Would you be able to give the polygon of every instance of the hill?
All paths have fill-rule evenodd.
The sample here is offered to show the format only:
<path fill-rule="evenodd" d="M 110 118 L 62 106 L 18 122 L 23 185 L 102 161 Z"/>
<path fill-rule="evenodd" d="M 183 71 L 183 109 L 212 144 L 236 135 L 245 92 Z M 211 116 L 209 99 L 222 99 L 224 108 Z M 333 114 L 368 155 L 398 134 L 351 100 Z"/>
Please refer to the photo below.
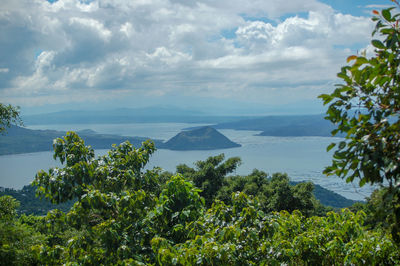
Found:
<path fill-rule="evenodd" d="M 363 201 L 352 200 L 345 197 L 337 193 L 327 189 L 317 184 L 314 184 L 314 188 L 313 193 L 314 195 L 323 205 L 332 207 L 337 208 L 342 208 L 349 207 L 358 202 L 362 202 Z M 293 185 L 299 184 L 300 182 L 291 181 L 290 184 Z"/>
<path fill-rule="evenodd" d="M 54 138 L 55 139 L 64 136 L 67 132 L 51 130 L 33 130 L 16 126 L 13 126 L 7 130 L 7 134 L 4 135 L 0 135 L 0 155 L 24 153 L 44 151 L 51 151 Z M 110 149 L 113 144 L 117 144 L 128 141 L 136 147 L 139 147 L 143 141 L 149 139 L 145 137 L 130 137 L 107 134 L 99 134 L 91 130 L 83 130 L 77 132 L 85 141 L 86 145 L 90 145 L 95 149 Z M 159 140 L 153 140 L 157 146 L 163 143 Z"/>
<path fill-rule="evenodd" d="M 195 129 L 181 132 L 160 146 L 160 148 L 168 149 L 173 150 L 205 150 L 224 149 L 229 148 L 240 147 L 241 145 L 231 141 L 225 136 L 212 127 L 203 127 Z"/>
<path fill-rule="evenodd" d="M 288 116 L 268 116 L 256 118 L 246 119 L 218 124 L 214 126 L 217 129 L 251 130 L 258 131 L 263 131 L 258 135 L 263 136 L 283 136 L 287 137 L 292 136 L 317 136 L 330 137 L 334 126 L 328 121 L 324 119 L 324 115 L 310 115 Z"/>
<path fill-rule="evenodd" d="M 106 110 L 68 110 L 56 112 L 31 115 L 23 115 L 22 119 L 26 125 L 37 125 L 60 124 L 112 124 L 135 123 L 218 123 L 223 122 L 236 121 L 241 118 L 238 116 L 215 116 L 192 110 L 173 107 L 150 107 L 148 108 L 125 108 Z"/>

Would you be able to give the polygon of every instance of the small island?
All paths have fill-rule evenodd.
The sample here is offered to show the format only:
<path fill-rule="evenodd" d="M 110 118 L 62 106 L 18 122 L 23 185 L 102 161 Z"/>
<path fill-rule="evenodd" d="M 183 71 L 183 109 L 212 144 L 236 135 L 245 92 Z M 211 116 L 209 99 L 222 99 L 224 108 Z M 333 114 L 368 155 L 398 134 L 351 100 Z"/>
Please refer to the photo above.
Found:
<path fill-rule="evenodd" d="M 208 150 L 223 149 L 239 147 L 242 146 L 230 140 L 225 136 L 212 127 L 207 126 L 191 130 L 181 132 L 176 135 L 166 142 L 159 147 L 163 149 L 178 150 Z"/>

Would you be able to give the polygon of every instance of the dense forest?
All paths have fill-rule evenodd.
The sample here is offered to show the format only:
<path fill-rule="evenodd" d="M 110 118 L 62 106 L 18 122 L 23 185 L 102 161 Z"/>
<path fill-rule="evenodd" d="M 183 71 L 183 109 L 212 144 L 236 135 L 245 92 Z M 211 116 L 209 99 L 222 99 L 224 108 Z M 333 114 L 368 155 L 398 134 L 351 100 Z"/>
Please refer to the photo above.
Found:
<path fill-rule="evenodd" d="M 46 216 L 20 215 L 16 212 L 19 203 L 9 195 L 1 197 L 1 240 L 0 259 L 4 265 L 77 263 L 82 264 L 113 264 L 130 265 L 147 264 L 176 265 L 209 264 L 238 265 L 282 263 L 319 263 L 328 264 L 355 263 L 362 260 L 366 263 L 400 263 L 398 248 L 385 228 L 382 220 L 372 214 L 379 200 L 379 192 L 366 203 L 357 203 L 351 207 L 354 212 L 347 209 L 333 211 L 320 203 L 313 194 L 313 185 L 309 183 L 290 184 L 288 176 L 281 174 L 268 175 L 264 172 L 255 170 L 248 176 L 228 176 L 241 163 L 237 157 L 225 159 L 222 154 L 196 163 L 195 168 L 180 164 L 175 173 L 162 172 L 159 168 L 142 171 L 155 149 L 154 143 L 147 141 L 139 148 L 134 148 L 128 141 L 114 147 L 107 155 L 95 158 L 93 152 L 76 133 L 70 132 L 63 138 L 57 139 L 54 146 L 56 156 L 65 166 L 38 173 L 34 182 L 38 194 L 57 204 L 74 204 L 65 212 L 56 209 L 49 211 Z"/>
<path fill-rule="evenodd" d="M 377 24 L 373 34 L 380 34 L 379 38 L 372 41 L 376 55 L 368 59 L 365 54 L 350 56 L 347 61 L 351 65 L 343 67 L 338 76 L 344 81 L 332 93 L 319 96 L 328 107 L 326 118 L 336 126 L 332 134 L 345 134 L 345 140 L 329 145 L 328 150 L 335 148 L 331 165 L 323 171 L 328 175 L 336 175 L 350 181 L 357 180 L 361 184 L 378 184 L 381 188 L 375 191 L 365 203 L 356 203 L 348 208 L 333 210 L 321 204 L 315 197 L 312 183 L 291 184 L 285 174 L 269 174 L 256 170 L 247 176 L 230 176 L 240 163 L 240 158 L 226 158 L 221 155 L 197 162 L 194 168 L 180 164 L 174 173 L 163 172 L 158 168 L 144 170 L 156 148 L 152 141 L 146 141 L 136 148 L 128 141 L 114 147 L 105 155 L 96 158 L 93 151 L 75 132 L 68 132 L 64 137 L 53 140 L 54 157 L 59 159 L 63 167 L 38 172 L 33 183 L 37 195 L 56 204 L 73 204 L 64 212 L 55 208 L 43 216 L 18 214 L 19 201 L 8 195 L 0 197 L 0 265 L 7 265 L 259 265 L 400 265 L 400 163 L 400 81 L 398 77 L 400 42 L 399 14 L 394 14 L 393 8 L 373 12 Z M 18 109 L 0 104 L 0 133 L 12 123 L 19 122 Z"/>
<path fill-rule="evenodd" d="M 7 188 L 2 188 L 5 190 L 0 192 L 0 196 L 10 195 L 20 203 L 17 209 L 17 214 L 24 214 L 28 215 L 32 214 L 37 215 L 46 215 L 48 211 L 55 209 L 61 210 L 65 212 L 69 211 L 75 201 L 75 199 L 64 203 L 56 204 L 51 203 L 49 200 L 37 197 L 36 196 L 36 186 L 28 185 L 19 190 Z M 364 203 L 362 202 L 348 199 L 317 184 L 312 184 L 313 188 L 312 192 L 316 200 L 320 202 L 325 208 L 325 210 L 336 210 L 342 208 L 349 207 L 357 203 Z M 226 176 L 220 191 L 228 190 L 242 191 L 246 183 L 246 187 L 252 186 L 250 180 L 253 175 L 263 176 L 268 179 L 272 178 L 268 174 L 254 169 L 254 172 L 247 176 Z M 284 174 L 276 173 L 271 176 L 279 176 L 286 180 L 288 177 Z M 297 185 L 299 182 L 290 181 L 289 184 L 291 187 Z M 161 174 L 171 176 L 174 174 L 165 172 Z M 258 190 L 257 194 L 261 194 L 263 192 Z M 233 182 L 229 181 L 231 180 L 236 180 Z M 212 158 L 206 159 L 211 160 Z M 231 186 L 236 183 L 236 185 Z"/>

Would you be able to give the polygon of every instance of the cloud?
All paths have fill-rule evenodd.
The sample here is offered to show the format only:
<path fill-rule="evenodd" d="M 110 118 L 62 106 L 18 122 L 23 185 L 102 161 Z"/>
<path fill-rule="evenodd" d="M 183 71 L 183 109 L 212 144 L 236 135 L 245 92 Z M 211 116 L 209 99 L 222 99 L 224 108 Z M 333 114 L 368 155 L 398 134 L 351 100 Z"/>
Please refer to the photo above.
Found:
<path fill-rule="evenodd" d="M 89 30 L 89 31 L 93 31 L 96 34 L 104 41 L 109 41 L 112 36 L 112 34 L 110 30 L 106 29 L 102 23 L 94 19 L 86 18 L 73 17 L 71 18 L 70 19 L 70 24 L 72 25 L 77 24 L 79 29 L 80 27 L 85 28 Z"/>
<path fill-rule="evenodd" d="M 310 99 L 323 92 L 326 84 L 335 80 L 335 76 L 346 57 L 357 49 L 367 47 L 373 25 L 369 18 L 339 13 L 328 6 L 317 1 L 302 0 L 276 1 L 245 1 L 241 0 L 221 1 L 202 0 L 198 1 L 158 0 L 135 1 L 109 0 L 80 1 L 76 0 L 59 0 L 55 2 L 19 0 L 6 2 L 0 11 L 0 100 L 20 104 L 41 104 L 60 101 L 96 101 L 137 96 L 160 97 L 177 95 L 226 98 L 271 103 L 278 101 L 293 101 L 297 98 Z"/>

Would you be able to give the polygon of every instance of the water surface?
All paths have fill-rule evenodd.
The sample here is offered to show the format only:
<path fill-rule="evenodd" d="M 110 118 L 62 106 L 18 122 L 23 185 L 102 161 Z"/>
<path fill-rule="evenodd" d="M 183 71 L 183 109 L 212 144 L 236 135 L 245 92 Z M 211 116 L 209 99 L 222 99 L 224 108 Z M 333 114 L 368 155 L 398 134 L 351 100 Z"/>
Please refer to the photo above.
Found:
<path fill-rule="evenodd" d="M 277 172 L 287 173 L 295 181 L 311 181 L 351 199 L 363 199 L 373 191 L 373 187 L 367 186 L 360 188 L 356 184 L 348 183 L 336 177 L 327 177 L 322 174 L 323 169 L 330 163 L 332 154 L 326 152 L 326 147 L 332 142 L 337 142 L 339 138 L 315 137 L 282 137 L 254 136 L 260 132 L 252 131 L 220 130 L 220 132 L 235 142 L 240 143 L 242 147 L 228 149 L 208 151 L 183 151 L 157 150 L 151 159 L 148 167 L 158 166 L 174 173 L 176 165 L 183 163 L 193 166 L 193 162 L 223 153 L 228 157 L 238 156 L 243 160 L 241 165 L 235 172 L 242 175 L 251 173 L 253 169 L 259 169 L 271 174 Z M 0 156 L 0 166 L 2 170 L 0 174 L 0 186 L 20 189 L 32 181 L 37 171 L 61 165 L 52 158 L 53 152 L 38 152 L 25 154 Z M 72 130 L 92 129 L 100 133 L 115 134 L 130 136 L 146 136 L 166 140 L 172 137 L 184 128 L 195 126 L 200 124 L 170 123 L 153 123 L 145 124 L 134 123 L 130 124 L 105 124 L 83 125 L 54 125 L 32 126 L 31 129 L 52 129 L 65 131 Z M 97 155 L 105 154 L 108 150 L 96 150 Z"/>

